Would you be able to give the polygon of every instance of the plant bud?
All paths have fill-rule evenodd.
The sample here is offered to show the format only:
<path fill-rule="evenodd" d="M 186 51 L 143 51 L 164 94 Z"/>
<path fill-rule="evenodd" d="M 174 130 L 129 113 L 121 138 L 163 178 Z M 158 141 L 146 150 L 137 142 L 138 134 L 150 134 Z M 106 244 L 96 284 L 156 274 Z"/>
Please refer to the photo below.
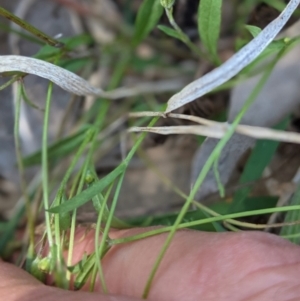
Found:
<path fill-rule="evenodd" d="M 52 259 L 48 257 L 43 257 L 45 258 L 41 258 L 37 265 L 38 269 L 43 272 L 45 273 L 49 273 L 51 269 L 51 263 Z"/>

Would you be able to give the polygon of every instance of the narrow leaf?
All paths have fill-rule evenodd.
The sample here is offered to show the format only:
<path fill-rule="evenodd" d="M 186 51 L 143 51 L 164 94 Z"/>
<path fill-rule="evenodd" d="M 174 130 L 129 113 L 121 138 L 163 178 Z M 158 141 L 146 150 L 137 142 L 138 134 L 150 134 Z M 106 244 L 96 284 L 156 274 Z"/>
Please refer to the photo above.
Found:
<path fill-rule="evenodd" d="M 90 200 L 95 196 L 100 193 L 110 184 L 125 170 L 126 166 L 125 164 L 120 164 L 118 167 L 106 176 L 93 184 L 88 188 L 69 200 L 58 206 L 49 209 L 49 212 L 54 213 L 65 213 L 73 210 L 81 206 Z"/>
<path fill-rule="evenodd" d="M 181 40 L 181 38 L 177 31 L 176 31 L 173 29 L 169 27 L 162 25 L 158 25 L 158 28 L 162 31 L 169 36 L 170 36 L 177 39 Z"/>
<path fill-rule="evenodd" d="M 163 12 L 163 8 L 161 5 L 159 0 L 144 0 L 141 5 L 139 9 L 135 23 L 135 30 L 133 40 L 133 45 L 136 46 L 146 37 L 155 26 L 158 22 Z"/>
<path fill-rule="evenodd" d="M 222 0 L 201 0 L 199 5 L 198 14 L 198 29 L 202 43 L 205 46 L 213 60 L 217 63 L 220 61 L 218 57 L 217 50 L 217 44 L 219 39 L 221 22 L 221 18 Z"/>
<path fill-rule="evenodd" d="M 245 25 L 245 27 L 254 38 L 260 34 L 262 30 L 259 27 L 251 25 Z"/>

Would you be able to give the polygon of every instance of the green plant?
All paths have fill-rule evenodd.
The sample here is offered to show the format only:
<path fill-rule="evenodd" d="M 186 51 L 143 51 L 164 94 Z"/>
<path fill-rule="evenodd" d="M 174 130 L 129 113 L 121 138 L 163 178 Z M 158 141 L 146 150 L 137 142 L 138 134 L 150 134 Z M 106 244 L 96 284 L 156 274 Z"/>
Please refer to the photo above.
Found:
<path fill-rule="evenodd" d="M 174 1 L 144 0 L 139 9 L 132 30 L 109 45 L 103 46 L 101 58 L 86 57 L 76 63 L 67 57 L 70 52 L 76 51 L 79 46 L 95 42 L 91 36 L 79 36 L 63 41 L 56 41 L 5 10 L 0 8 L 0 13 L 18 24 L 45 43 L 33 59 L 19 56 L 2 56 L 0 70 L 13 78 L 1 87 L 1 90 L 15 82 L 19 84 L 15 115 L 15 142 L 23 196 L 25 201 L 22 208 L 16 208 L 14 217 L 0 228 L 1 232 L 5 233 L 0 240 L 0 249 L 6 253 L 7 247 L 17 227 L 20 216 L 26 215 L 29 239 L 20 256 L 20 261 L 26 258 L 26 269 L 41 279 L 43 271 L 53 275 L 58 286 L 69 288 L 71 275 L 75 276 L 75 287 L 80 288 L 90 279 L 92 289 L 98 272 L 104 293 L 108 290 L 102 270 L 101 260 L 113 246 L 126 243 L 165 232 L 170 233 L 159 255 L 146 285 L 143 296 L 147 297 L 157 270 L 176 231 L 182 228 L 193 228 L 212 231 L 227 231 L 226 227 L 236 232 L 240 227 L 265 228 L 267 225 L 256 225 L 235 220 L 242 217 L 281 212 L 288 212 L 285 223 L 298 222 L 292 213 L 300 210 L 299 202 L 294 199 L 293 205 L 275 208 L 275 199 L 263 199 L 263 203 L 255 206 L 248 195 L 250 188 L 242 188 L 237 191 L 230 206 L 221 201 L 219 206 L 208 207 L 194 200 L 195 196 L 210 169 L 214 170 L 221 196 L 225 193 L 218 172 L 218 163 L 222 150 L 236 131 L 250 130 L 239 125 L 243 117 L 262 89 L 279 60 L 300 41 L 298 37 L 273 41 L 300 2 L 295 0 L 290 2 L 281 15 L 262 31 L 256 27 L 246 27 L 255 38 L 225 63 L 221 64 L 217 45 L 220 35 L 222 0 L 201 0 L 198 13 L 198 31 L 204 49 L 200 49 L 180 27 L 176 22 L 173 13 Z M 189 118 L 174 114 L 172 111 L 213 90 L 229 88 L 245 78 L 266 58 L 270 58 L 260 81 L 233 122 L 229 125 L 198 119 L 199 122 L 205 124 L 220 140 L 201 171 L 189 195 L 185 194 L 176 187 L 171 188 L 186 201 L 178 214 L 169 213 L 159 216 L 123 221 L 115 218 L 115 211 L 128 165 L 138 151 L 146 133 L 136 136 L 132 135 L 133 143 L 131 150 L 120 164 L 105 176 L 99 179 L 95 170 L 95 158 L 106 137 L 99 137 L 114 119 L 120 118 L 128 109 L 125 105 L 120 108 L 109 99 L 122 98 L 129 90 L 117 90 L 127 72 L 136 62 L 133 57 L 138 46 L 147 38 L 151 41 L 149 34 L 156 26 L 164 33 L 179 40 L 199 59 L 206 60 L 215 65 L 216 69 L 187 86 L 180 92 L 171 97 L 165 110 L 161 111 L 161 105 L 152 101 L 151 96 L 144 95 L 145 89 L 138 93 L 146 98 L 145 103 L 139 103 L 135 93 L 130 100 L 130 109 L 138 111 L 139 106 L 148 113 L 136 112 L 135 117 L 144 116 L 149 124 L 147 128 L 136 128 L 130 131 L 151 131 L 159 117 Z M 42 146 L 40 151 L 26 158 L 22 158 L 19 136 L 21 99 L 32 105 L 26 94 L 22 80 L 29 72 L 51 80 L 45 102 Z M 77 123 L 74 131 L 48 146 L 49 114 L 52 100 L 53 82 L 75 95 L 93 95 L 99 98 Z M 95 238 L 95 252 L 85 257 L 75 266 L 71 266 L 78 209 L 91 200 L 97 215 Z M 259 179 L 264 169 L 268 165 L 278 146 L 277 142 L 264 141 L 257 143 L 240 180 L 241 184 Z M 72 73 L 83 71 L 92 64 L 108 64 L 112 71 L 106 91 L 91 86 L 82 78 Z M 142 234 L 121 239 L 113 239 L 109 237 L 109 229 L 157 224 L 166 226 Z M 33 208 L 41 206 L 45 219 L 45 229 L 39 249 L 35 250 L 34 229 L 36 216 Z M 40 165 L 41 171 L 36 185 L 32 188 L 26 183 L 24 172 L 25 166 Z M 157 25 L 164 11 L 172 27 Z M 281 140 L 281 132 L 275 131 L 265 138 Z M 55 170 L 61 164 L 66 164 L 63 173 L 56 175 Z M 136 69 L 146 68 L 154 62 L 144 61 L 145 67 L 137 63 Z M 64 245 L 68 245 L 68 259 L 64 260 L 63 253 Z M 283 231 L 284 235 L 292 236 L 299 233 Z M 253 160 L 260 163 L 254 168 L 250 165 Z M 283 129 L 288 125 L 286 121 L 277 128 Z M 49 248 L 49 253 L 45 256 L 44 251 L 46 244 Z M 139 126 L 143 121 L 134 121 L 134 126 Z M 252 134 L 261 129 L 251 128 Z M 116 45 L 122 45 L 121 50 L 117 50 Z M 189 210 L 194 203 L 196 210 Z M 156 64 L 162 64 L 158 58 Z M 203 128 L 197 128 L 199 134 Z M 163 175 L 159 175 L 164 182 Z M 42 198 L 38 195 L 42 191 Z M 53 202 L 50 198 L 54 194 Z"/>

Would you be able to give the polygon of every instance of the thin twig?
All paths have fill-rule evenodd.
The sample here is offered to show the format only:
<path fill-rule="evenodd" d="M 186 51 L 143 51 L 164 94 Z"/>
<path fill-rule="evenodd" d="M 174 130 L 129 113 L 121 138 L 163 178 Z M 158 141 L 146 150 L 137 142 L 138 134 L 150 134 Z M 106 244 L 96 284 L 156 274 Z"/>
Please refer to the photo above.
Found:
<path fill-rule="evenodd" d="M 150 128 L 148 127 L 133 127 L 128 130 L 130 132 L 151 132 L 164 135 L 177 134 L 192 134 L 210 137 L 215 138 L 222 138 L 225 134 L 230 128 L 232 125 L 226 122 L 218 122 L 199 117 L 181 114 L 169 113 L 168 117 L 183 119 L 199 123 L 204 125 L 198 126 L 194 125 L 190 126 L 179 126 L 157 127 Z M 274 130 L 269 128 L 245 125 L 238 125 L 236 128 L 236 132 L 243 135 L 258 139 L 266 139 L 279 141 L 284 142 L 295 143 L 300 144 L 300 133 L 282 131 L 278 130 Z M 158 112 L 138 112 L 134 113 L 130 113 L 129 117 L 133 118 L 142 117 L 152 117 L 154 116 L 165 117 L 164 113 Z"/>

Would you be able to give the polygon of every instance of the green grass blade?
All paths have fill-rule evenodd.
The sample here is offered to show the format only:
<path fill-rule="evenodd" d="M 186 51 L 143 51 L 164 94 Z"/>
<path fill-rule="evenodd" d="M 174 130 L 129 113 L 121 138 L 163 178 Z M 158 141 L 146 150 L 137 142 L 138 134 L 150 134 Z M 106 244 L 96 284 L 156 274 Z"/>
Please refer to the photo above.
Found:
<path fill-rule="evenodd" d="M 126 165 L 122 163 L 114 170 L 106 176 L 93 184 L 88 188 L 66 202 L 58 206 L 49 209 L 48 211 L 52 213 L 65 213 L 73 210 L 76 209 L 84 204 L 90 200 L 96 195 L 102 192 L 104 188 L 105 188 L 110 184 L 125 170 L 126 166 Z"/>
<path fill-rule="evenodd" d="M 163 13 L 163 8 L 161 5 L 159 0 L 144 0 L 141 5 L 138 12 L 135 23 L 135 30 L 133 38 L 133 45 L 134 47 L 138 45 L 150 32 L 155 26 L 158 22 Z"/>
<path fill-rule="evenodd" d="M 158 25 L 157 27 L 167 35 L 174 38 L 181 40 L 180 34 L 175 30 L 169 27 L 162 25 Z"/>
<path fill-rule="evenodd" d="M 126 221 L 133 226 L 145 227 L 148 226 L 171 226 L 175 221 L 178 215 L 178 211 L 173 213 L 160 214 L 152 216 L 141 216 L 129 219 Z M 249 197 L 245 199 L 244 206 L 239 212 L 258 210 L 272 208 L 277 205 L 278 197 L 268 196 L 260 196 L 258 197 Z M 197 221 L 205 219 L 209 216 L 202 211 L 198 209 L 191 211 L 187 212 L 182 221 L 182 223 L 185 223 Z M 225 201 L 221 201 L 216 203 L 209 207 L 211 209 L 220 214 L 226 214 L 230 208 L 231 204 Z M 217 232 L 222 232 L 217 229 L 213 223 L 208 223 L 191 227 L 189 228 L 202 231 Z M 237 211 L 232 213 L 238 213 Z"/>

